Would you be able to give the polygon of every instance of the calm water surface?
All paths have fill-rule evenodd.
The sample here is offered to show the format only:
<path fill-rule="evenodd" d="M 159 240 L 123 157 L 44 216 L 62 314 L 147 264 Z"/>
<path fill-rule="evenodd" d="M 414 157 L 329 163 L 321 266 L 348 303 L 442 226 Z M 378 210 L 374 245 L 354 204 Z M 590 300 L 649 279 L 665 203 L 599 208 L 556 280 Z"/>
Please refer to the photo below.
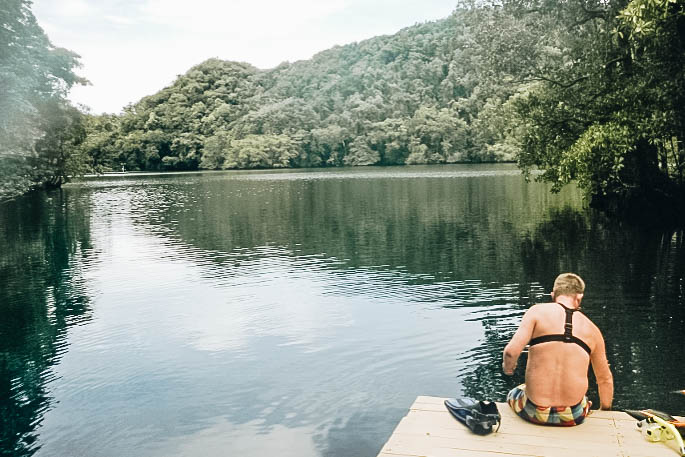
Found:
<path fill-rule="evenodd" d="M 103 178 L 0 205 L 0 455 L 25 456 L 375 456 L 417 395 L 490 397 L 502 401 L 507 390 L 524 379 L 521 366 L 512 380 L 500 374 L 501 351 L 530 303 L 543 300 L 558 272 L 575 271 L 587 279 L 586 313 L 603 329 L 616 382 L 616 408 L 656 407 L 675 413 L 685 413 L 685 399 L 668 392 L 685 388 L 685 313 L 683 232 L 642 231 L 610 223 L 585 209 L 579 194 L 573 188 L 552 196 L 545 185 L 525 182 L 513 166 L 493 165 L 242 172 Z"/>

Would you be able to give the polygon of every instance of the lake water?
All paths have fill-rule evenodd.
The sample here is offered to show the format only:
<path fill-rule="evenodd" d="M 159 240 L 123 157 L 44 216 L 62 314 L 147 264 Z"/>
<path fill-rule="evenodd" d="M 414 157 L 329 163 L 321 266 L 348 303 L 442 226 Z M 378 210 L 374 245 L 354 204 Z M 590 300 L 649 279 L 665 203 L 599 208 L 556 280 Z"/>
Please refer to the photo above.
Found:
<path fill-rule="evenodd" d="M 645 231 L 615 224 L 584 208 L 579 192 L 570 188 L 555 196 L 541 183 L 526 183 L 513 165 L 447 166 L 226 172 L 94 179 L 47 194 L 36 194 L 0 206 L 0 454 L 14 456 L 221 456 L 374 457 L 417 395 L 489 397 L 501 401 L 512 386 L 523 381 L 523 358 L 513 379 L 501 374 L 501 352 L 529 304 L 545 299 L 558 272 L 577 271 L 588 283 L 583 309 L 603 330 L 616 383 L 616 408 L 650 407 L 685 414 L 685 398 L 669 392 L 685 388 L 685 255 L 682 232 Z M 598 401 L 594 386 L 589 397 Z"/>

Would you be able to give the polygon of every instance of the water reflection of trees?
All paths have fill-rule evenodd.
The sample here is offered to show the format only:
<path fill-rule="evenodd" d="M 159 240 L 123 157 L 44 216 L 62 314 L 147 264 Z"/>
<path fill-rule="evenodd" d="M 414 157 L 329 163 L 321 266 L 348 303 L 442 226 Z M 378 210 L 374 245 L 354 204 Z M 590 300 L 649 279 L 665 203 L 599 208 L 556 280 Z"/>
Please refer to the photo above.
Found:
<path fill-rule="evenodd" d="M 636 398 L 645 398 L 645 406 L 685 409 L 681 398 L 673 398 L 663 392 L 685 386 L 678 369 L 684 342 L 683 291 L 684 257 L 682 232 L 668 233 L 643 230 L 617 224 L 582 209 L 576 193 L 552 197 L 543 186 L 526 184 L 517 175 L 451 179 L 433 179 L 209 180 L 194 186 L 178 186 L 152 205 L 144 224 L 164 228 L 164 234 L 193 247 L 201 258 L 217 263 L 233 261 L 227 253 L 267 246 L 279 246 L 295 255 L 322 255 L 340 260 L 333 268 L 381 267 L 407 273 L 429 285 L 441 280 L 452 285 L 473 278 L 496 289 L 508 284 L 518 284 L 522 291 L 510 301 L 511 316 L 495 313 L 479 316 L 485 331 L 484 341 L 463 357 L 473 361 L 460 376 L 466 394 L 502 397 L 513 383 L 522 381 L 522 371 L 512 379 L 501 376 L 501 352 L 525 308 L 551 290 L 554 277 L 561 271 L 576 271 L 584 277 L 589 285 L 584 303 L 586 313 L 603 329 L 617 385 L 616 404 L 633 407 Z M 141 194 L 141 204 L 151 204 L 145 195 Z"/>
<path fill-rule="evenodd" d="M 62 192 L 54 192 L 47 198 L 43 195 L 32 195 L 0 205 L 0 318 L 0 416 L 2 423 L 0 430 L 0 454 L 17 456 L 32 455 L 38 448 L 36 430 L 52 403 L 48 385 L 53 376 L 51 369 L 66 349 L 66 334 L 68 327 L 90 320 L 90 307 L 86 287 L 78 268 L 90 255 L 90 245 L 88 213 L 80 201 L 71 201 Z"/>
<path fill-rule="evenodd" d="M 685 349 L 685 296 L 683 289 L 685 274 L 685 252 L 683 248 L 683 232 L 648 231 L 611 222 L 597 214 L 569 208 L 552 210 L 541 222 L 522 239 L 520 251 L 525 277 L 538 280 L 548 292 L 556 275 L 564 270 L 578 272 L 588 283 L 583 311 L 603 330 L 616 385 L 615 406 L 620 407 L 650 407 L 679 412 L 685 411 L 685 401 L 669 392 L 685 385 L 681 359 Z M 523 366 L 512 379 L 501 375 L 501 353 L 519 321 L 500 322 L 484 319 L 485 341 L 467 356 L 481 359 L 482 363 L 462 378 L 466 392 L 473 397 L 489 396 L 501 399 L 511 386 L 523 380 Z M 593 386 L 589 395 L 597 401 L 597 393 Z"/>
<path fill-rule="evenodd" d="M 534 258 L 522 263 L 520 254 L 532 256 L 536 249 L 537 238 L 527 240 L 525 236 L 539 226 L 549 208 L 580 206 L 579 195 L 569 190 L 559 196 L 551 196 L 545 186 L 525 183 L 519 175 L 450 179 L 351 179 L 259 181 L 236 180 L 208 181 L 198 184 L 203 189 L 178 187 L 169 201 L 155 203 L 155 207 L 164 209 L 145 222 L 148 226 L 175 227 L 172 233 L 182 244 L 191 245 L 219 263 L 231 260 L 220 254 L 266 246 L 280 246 L 296 255 L 324 255 L 342 260 L 334 268 L 382 267 L 409 273 L 414 278 L 416 294 L 424 301 L 430 300 L 421 284 L 434 291 L 436 280 L 448 285 L 449 292 L 436 291 L 444 303 L 445 293 L 454 298 L 453 305 L 460 308 L 465 304 L 455 296 L 455 290 L 466 280 L 477 280 L 479 290 L 495 291 L 493 296 L 507 296 L 511 306 L 501 311 L 493 311 L 491 298 L 469 296 L 474 308 L 485 328 L 484 343 L 465 356 L 464 371 L 459 376 L 467 393 L 487 392 L 489 396 L 502 397 L 513 381 L 501 374 L 500 352 L 526 307 L 542 295 L 538 271 L 557 271 L 560 265 L 548 265 L 551 260 Z M 141 201 L 148 205 L 151 197 L 140 195 Z M 537 262 L 540 268 L 529 268 Z"/>
<path fill-rule="evenodd" d="M 187 189 L 179 188 L 172 200 L 155 206 L 165 208 L 153 223 L 173 226 L 181 241 L 208 252 L 224 253 L 264 246 L 281 246 L 298 255 L 320 254 L 343 260 L 348 267 L 382 266 L 445 280 L 476 279 L 504 284 L 520 282 L 522 272 L 518 258 L 520 233 L 542 216 L 546 208 L 562 203 L 579 204 L 578 194 L 568 192 L 561 196 L 550 197 L 545 186 L 526 184 L 518 174 L 450 179 L 405 179 L 399 178 L 256 181 L 238 180 L 208 181 Z M 207 198 L 196 198 L 197 193 Z"/>

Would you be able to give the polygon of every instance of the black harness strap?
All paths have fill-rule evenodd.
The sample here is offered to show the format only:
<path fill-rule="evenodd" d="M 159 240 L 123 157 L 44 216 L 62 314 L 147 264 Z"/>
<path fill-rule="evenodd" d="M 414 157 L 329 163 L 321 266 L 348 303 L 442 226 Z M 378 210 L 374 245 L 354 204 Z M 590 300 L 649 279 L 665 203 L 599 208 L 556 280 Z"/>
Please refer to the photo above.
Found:
<path fill-rule="evenodd" d="M 573 313 L 578 310 L 574 309 L 570 309 L 566 307 L 562 304 L 558 303 L 564 308 L 565 312 L 565 321 L 564 342 L 571 342 L 573 337 L 572 332 L 573 326 L 572 321 Z"/>
<path fill-rule="evenodd" d="M 573 313 L 580 310 L 568 308 L 561 303 L 557 303 L 565 309 L 565 317 L 564 334 L 553 334 L 540 336 L 530 340 L 529 345 L 530 346 L 546 342 L 558 341 L 566 343 L 573 343 L 577 344 L 582 348 L 591 356 L 591 348 L 583 341 L 572 334 L 573 327 L 572 324 Z"/>

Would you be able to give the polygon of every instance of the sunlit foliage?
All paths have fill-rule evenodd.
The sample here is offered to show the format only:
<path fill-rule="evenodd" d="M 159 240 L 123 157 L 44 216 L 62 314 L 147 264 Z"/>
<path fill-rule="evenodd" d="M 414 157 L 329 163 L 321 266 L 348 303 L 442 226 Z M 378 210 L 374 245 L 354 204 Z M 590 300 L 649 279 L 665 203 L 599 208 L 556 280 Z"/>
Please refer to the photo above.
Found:
<path fill-rule="evenodd" d="M 526 170 L 543 169 L 542 179 L 552 183 L 555 190 L 574 180 L 583 188 L 594 205 L 612 212 L 629 214 L 642 218 L 653 216 L 671 219 L 685 210 L 683 171 L 685 164 L 685 2 L 674 0 L 641 0 L 625 1 L 593 0 L 568 1 L 546 0 L 528 1 L 508 0 L 491 9 L 495 33 L 489 32 L 480 42 L 479 54 L 485 57 L 496 72 L 519 86 L 519 93 L 507 101 L 513 107 L 521 147 L 517 161 Z"/>
<path fill-rule="evenodd" d="M 65 102 L 65 95 L 73 85 L 87 82 L 75 74 L 73 70 L 78 66 L 78 56 L 70 51 L 53 46 L 38 24 L 30 9 L 31 2 L 27 0 L 3 0 L 0 10 L 0 199 L 22 193 L 36 186 L 60 185 L 66 177 L 78 173 L 82 168 L 72 151 L 85 135 L 78 126 L 81 114 Z"/>
<path fill-rule="evenodd" d="M 282 64 L 274 69 L 263 71 L 246 64 L 211 59 L 194 67 L 168 87 L 126 108 L 108 143 L 116 146 L 108 153 L 110 169 L 145 170 L 167 170 L 284 167 L 452 163 L 474 161 L 514 160 L 516 145 L 499 146 L 507 135 L 490 127 L 506 114 L 499 101 L 510 93 L 496 81 L 480 79 L 476 59 L 469 51 L 474 10 L 460 9 L 447 19 L 406 28 L 392 36 L 384 36 L 323 51 L 309 60 Z M 102 131 L 94 130 L 94 134 L 102 138 Z M 478 121 L 481 113 L 488 122 Z M 99 120 L 89 124 L 97 128 Z"/>

